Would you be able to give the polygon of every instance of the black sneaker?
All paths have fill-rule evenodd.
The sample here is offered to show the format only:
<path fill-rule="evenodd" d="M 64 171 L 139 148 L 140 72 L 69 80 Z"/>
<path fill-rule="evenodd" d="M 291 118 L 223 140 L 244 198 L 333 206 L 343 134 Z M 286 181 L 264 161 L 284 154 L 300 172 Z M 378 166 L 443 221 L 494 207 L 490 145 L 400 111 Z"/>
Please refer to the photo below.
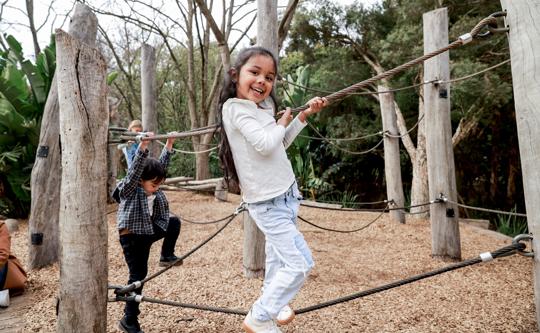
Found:
<path fill-rule="evenodd" d="M 177 256 L 173 255 L 171 256 L 161 256 L 160 259 L 159 266 L 161 266 L 165 267 L 175 265 L 173 266 L 178 266 L 183 264 L 183 260 L 180 260 Z"/>
<path fill-rule="evenodd" d="M 118 329 L 125 333 L 144 333 L 141 329 L 139 324 L 137 320 L 135 318 L 135 321 L 131 323 L 128 323 L 125 316 L 119 321 L 118 328 Z"/>

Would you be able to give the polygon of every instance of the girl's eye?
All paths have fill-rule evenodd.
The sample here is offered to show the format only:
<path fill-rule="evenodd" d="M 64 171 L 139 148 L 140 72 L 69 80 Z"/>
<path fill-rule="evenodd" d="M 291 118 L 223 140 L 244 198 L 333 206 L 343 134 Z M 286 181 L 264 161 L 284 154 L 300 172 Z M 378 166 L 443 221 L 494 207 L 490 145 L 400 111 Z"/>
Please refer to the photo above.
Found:
<path fill-rule="evenodd" d="M 273 77 L 269 76 L 268 77 L 267 75 L 266 80 L 271 81 L 275 80 L 274 79 Z"/>

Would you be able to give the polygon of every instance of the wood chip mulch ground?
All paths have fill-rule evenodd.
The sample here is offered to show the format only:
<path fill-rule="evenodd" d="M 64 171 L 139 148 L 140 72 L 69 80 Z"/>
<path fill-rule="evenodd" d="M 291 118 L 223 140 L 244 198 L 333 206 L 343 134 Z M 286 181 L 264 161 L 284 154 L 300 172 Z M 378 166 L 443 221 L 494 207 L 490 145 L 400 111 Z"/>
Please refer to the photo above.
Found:
<path fill-rule="evenodd" d="M 514 255 L 486 263 L 474 265 L 355 300 L 300 315 L 282 330 L 291 333 L 328 332 L 490 332 L 537 332 L 535 316 L 531 258 Z M 386 284 L 452 264 L 431 256 L 431 238 L 429 221 L 408 218 L 406 224 L 395 223 L 386 215 L 360 232 L 347 234 L 324 231 L 299 221 L 299 226 L 312 250 L 316 264 L 304 287 L 291 304 L 293 308 L 301 308 Z M 223 232 L 186 260 L 182 266 L 171 269 L 145 285 L 144 294 L 149 297 L 195 304 L 246 310 L 259 295 L 262 280 L 243 278 L 241 217 L 237 217 Z M 144 332 L 241 332 L 242 316 L 187 309 L 143 302 L 140 322 Z M 53 266 L 29 272 L 29 288 L 24 297 L 31 298 L 31 304 L 24 316 L 24 332 L 56 332 L 55 299 L 59 284 L 59 267 Z M 218 219 L 233 213 L 239 202 L 239 196 L 229 195 L 229 202 L 218 202 L 211 196 L 189 192 L 167 192 L 173 213 L 190 220 L 205 221 Z M 332 211 L 301 207 L 300 216 L 325 227 L 348 230 L 355 229 L 373 220 L 378 213 Z M 460 229 L 463 260 L 473 258 L 483 252 L 496 250 L 511 243 L 511 239 L 489 231 L 462 224 Z M 127 269 L 117 238 L 114 214 L 108 215 L 109 231 L 109 283 L 124 285 L 127 281 Z M 183 223 L 176 255 L 184 254 L 217 230 L 222 224 L 199 225 Z M 25 221 L 12 236 L 12 250 L 23 262 L 27 261 L 28 226 Z M 108 332 L 116 332 L 117 321 L 122 317 L 123 303 L 116 302 L 108 304 L 107 323 Z M 150 258 L 150 274 L 158 271 L 160 243 L 155 243 Z"/>

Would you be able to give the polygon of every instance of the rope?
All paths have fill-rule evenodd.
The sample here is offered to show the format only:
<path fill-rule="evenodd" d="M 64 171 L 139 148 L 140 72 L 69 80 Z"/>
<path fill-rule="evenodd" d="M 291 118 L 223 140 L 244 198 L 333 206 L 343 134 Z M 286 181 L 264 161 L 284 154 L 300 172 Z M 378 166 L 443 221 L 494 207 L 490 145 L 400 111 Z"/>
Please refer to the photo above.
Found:
<path fill-rule="evenodd" d="M 314 223 L 307 220 L 300 216 L 298 216 L 299 219 L 308 224 L 317 228 L 327 231 L 342 233 L 352 233 L 363 230 L 371 225 L 375 222 L 380 218 L 381 218 L 386 211 L 387 210 L 383 210 L 377 217 L 370 222 L 363 226 L 356 229 L 350 230 L 341 230 L 328 228 L 317 225 Z"/>
<path fill-rule="evenodd" d="M 524 217 L 526 218 L 527 216 L 526 214 L 520 213 L 502 211 L 498 210 L 475 207 L 462 204 L 459 203 L 446 198 L 444 198 L 443 201 L 451 203 L 463 208 L 493 213 L 509 215 L 513 216 Z"/>
<path fill-rule="evenodd" d="M 206 244 L 224 230 L 243 209 L 243 207 L 236 210 L 237 211 L 230 216 L 228 221 L 213 234 L 208 238 L 183 255 L 166 267 L 146 278 L 141 281 L 137 281 L 130 284 L 126 286 L 121 288 L 115 289 L 115 294 L 120 295 L 125 294 L 132 291 L 147 282 L 162 274 L 166 271 L 173 267 L 176 262 L 182 261 L 194 253 Z"/>
<path fill-rule="evenodd" d="M 371 202 L 351 202 L 341 201 L 321 200 L 310 200 L 317 203 L 337 204 L 346 205 L 373 205 L 377 204 L 386 203 L 388 202 L 388 200 L 384 200 Z M 311 206 L 308 204 L 303 204 L 306 206 Z"/>
<path fill-rule="evenodd" d="M 497 20 L 495 16 L 490 16 L 483 19 L 467 34 L 462 35 L 455 41 L 445 47 L 431 52 L 392 69 L 370 78 L 333 93 L 329 95 L 325 96 L 329 104 L 331 104 L 342 99 L 348 95 L 353 93 L 380 80 L 391 77 L 431 58 L 440 54 L 468 43 L 471 39 L 477 36 L 481 29 L 490 24 L 495 25 L 497 24 Z M 292 112 L 299 112 L 305 110 L 310 106 L 304 104 L 303 106 L 293 109 Z"/>
<path fill-rule="evenodd" d="M 332 300 L 315 305 L 296 310 L 295 311 L 296 314 L 300 314 L 309 312 L 342 303 L 394 288 L 437 275 L 454 270 L 483 262 L 484 261 L 481 256 L 471 259 L 445 267 L 397 281 L 381 286 L 363 291 L 343 297 Z M 515 243 L 507 246 L 493 252 L 491 252 L 491 258 L 497 258 L 502 257 L 513 254 L 526 248 L 525 244 L 521 243 Z"/>
<path fill-rule="evenodd" d="M 181 217 L 181 221 L 183 222 L 187 222 L 187 223 L 203 225 L 212 224 L 218 223 L 228 219 L 232 217 L 235 214 L 232 214 L 218 220 L 208 221 L 195 221 L 184 218 L 186 217 Z"/>
<path fill-rule="evenodd" d="M 360 298 L 408 284 L 444 273 L 483 262 L 487 262 L 497 258 L 501 258 L 518 253 L 522 253 L 527 246 L 519 241 L 514 243 L 490 253 L 491 252 L 482 253 L 476 258 L 471 259 L 432 271 L 413 276 L 402 280 L 397 281 L 381 286 L 356 293 L 303 308 L 294 311 L 296 315 L 306 313 Z M 144 301 L 154 303 L 194 309 L 208 311 L 247 316 L 247 311 L 241 310 L 207 306 L 196 305 L 172 301 L 160 300 L 139 295 L 125 296 L 117 295 L 114 301 Z"/>
<path fill-rule="evenodd" d="M 373 151 L 379 147 L 384 141 L 384 138 L 379 141 L 376 145 L 369 149 L 365 151 L 356 152 L 352 151 L 346 149 L 341 147 L 335 143 L 326 139 L 310 122 L 307 122 L 310 127 L 311 128 L 312 128 L 319 137 L 323 138 L 323 142 L 324 141 L 335 147 L 339 150 L 353 155 L 360 155 L 367 154 Z"/>
<path fill-rule="evenodd" d="M 215 150 L 219 148 L 219 145 L 216 146 L 205 150 L 197 151 L 186 151 L 174 148 L 172 149 L 176 152 L 187 154 L 200 154 L 209 152 Z M 160 144 L 160 145 L 165 146 L 166 144 L 159 140 L 156 141 Z"/>
<path fill-rule="evenodd" d="M 352 93 L 349 95 L 372 95 L 388 93 L 396 92 L 414 88 L 424 85 L 436 83 L 437 84 L 444 84 L 453 83 L 465 80 L 487 72 L 510 62 L 510 58 L 497 64 L 480 71 L 461 77 L 444 81 L 442 80 L 432 80 L 397 88 L 382 91 L 378 91 L 358 92 Z M 310 87 L 305 86 L 280 78 L 281 82 L 302 88 L 308 90 L 315 92 L 331 94 L 333 91 L 322 90 Z"/>

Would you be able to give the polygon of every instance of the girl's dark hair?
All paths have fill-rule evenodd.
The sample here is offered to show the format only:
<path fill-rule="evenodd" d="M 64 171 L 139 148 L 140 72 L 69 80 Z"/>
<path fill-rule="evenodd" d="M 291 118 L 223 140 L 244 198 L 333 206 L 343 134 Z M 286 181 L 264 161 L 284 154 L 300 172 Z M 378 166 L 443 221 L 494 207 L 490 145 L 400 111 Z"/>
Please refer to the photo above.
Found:
<path fill-rule="evenodd" d="M 166 171 L 162 164 L 157 160 L 153 158 L 146 159 L 142 174 L 141 173 L 141 178 L 143 181 L 154 180 L 160 182 L 166 178 Z"/>
<path fill-rule="evenodd" d="M 277 59 L 271 51 L 263 47 L 256 46 L 243 49 L 239 52 L 234 63 L 229 71 L 224 76 L 224 80 L 220 96 L 217 115 L 218 115 L 219 132 L 221 137 L 220 142 L 219 156 L 221 167 L 223 170 L 226 181 L 232 180 L 238 183 L 238 178 L 232 154 L 225 130 L 223 126 L 222 117 L 223 105 L 228 99 L 237 97 L 236 81 L 231 77 L 231 70 L 236 71 L 238 77 L 242 68 L 250 58 L 261 55 L 271 57 L 274 62 L 275 77 L 278 77 L 277 64 Z M 274 104 L 274 108 L 277 108 L 277 99 L 273 88 L 270 95 Z"/>

